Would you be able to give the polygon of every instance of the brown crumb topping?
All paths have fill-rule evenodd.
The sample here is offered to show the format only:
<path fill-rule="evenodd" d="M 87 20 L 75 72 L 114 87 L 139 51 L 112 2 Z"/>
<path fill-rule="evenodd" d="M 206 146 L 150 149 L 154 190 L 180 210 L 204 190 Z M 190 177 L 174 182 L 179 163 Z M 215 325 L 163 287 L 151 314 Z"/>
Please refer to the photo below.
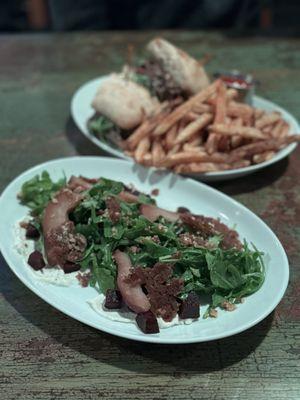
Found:
<path fill-rule="evenodd" d="M 160 189 L 156 188 L 152 190 L 151 193 L 152 196 L 158 196 L 159 194 L 159 190 Z"/>
<path fill-rule="evenodd" d="M 238 234 L 235 230 L 229 228 L 218 220 L 213 218 L 207 217 L 200 215 L 196 215 L 185 213 L 181 213 L 180 217 L 183 223 L 187 225 L 198 235 L 198 234 L 206 238 L 216 235 L 222 235 L 222 240 L 220 244 L 222 248 L 227 249 L 233 248 L 242 249 L 242 244 L 239 239 Z"/>
<path fill-rule="evenodd" d="M 108 215 L 110 219 L 113 223 L 117 223 L 119 221 L 121 213 L 120 212 L 120 205 L 116 198 L 114 197 L 108 197 L 106 200 L 106 206 L 108 211 Z"/>
<path fill-rule="evenodd" d="M 166 321 L 171 321 L 176 315 L 179 308 L 179 304 L 176 299 L 176 298 L 183 288 L 183 280 L 178 278 L 172 278 L 173 270 L 173 266 L 170 264 L 157 263 L 151 268 L 145 268 L 139 267 L 135 268 L 127 279 L 127 281 L 133 284 L 137 284 L 138 283 L 144 286 L 147 292 L 147 296 L 150 302 L 152 311 L 155 315 L 160 316 Z"/>

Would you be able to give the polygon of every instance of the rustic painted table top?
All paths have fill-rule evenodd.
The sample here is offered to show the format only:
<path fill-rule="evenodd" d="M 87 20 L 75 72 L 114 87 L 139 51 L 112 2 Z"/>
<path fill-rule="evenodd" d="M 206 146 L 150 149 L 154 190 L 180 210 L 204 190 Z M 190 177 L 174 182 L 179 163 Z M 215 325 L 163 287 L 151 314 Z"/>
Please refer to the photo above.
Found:
<path fill-rule="evenodd" d="M 252 176 L 220 184 L 215 186 L 244 204 L 265 220 L 280 238 L 288 254 L 291 272 L 287 293 L 275 312 L 256 326 L 236 336 L 208 343 L 178 346 L 147 345 L 128 341 L 99 332 L 69 318 L 45 303 L 27 289 L 10 271 L 4 260 L 0 257 L 0 391 L 2 399 L 173 399 L 261 399 L 300 399 L 300 309 L 299 302 L 300 278 L 300 147 L 291 157 Z M 93 33 L 89 34 L 24 35 L 0 36 L 0 191 L 21 172 L 35 164 L 54 158 L 76 155 L 100 154 L 99 150 L 85 140 L 75 128 L 69 116 L 70 99 L 75 89 L 88 80 L 121 67 L 128 42 L 140 48 L 153 35 L 149 33 Z M 164 35 L 199 58 L 205 53 L 211 53 L 213 58 L 209 66 L 211 72 L 221 68 L 235 68 L 252 72 L 262 82 L 259 93 L 283 106 L 300 119 L 300 39 L 234 38 L 212 33 L 170 32 Z"/>

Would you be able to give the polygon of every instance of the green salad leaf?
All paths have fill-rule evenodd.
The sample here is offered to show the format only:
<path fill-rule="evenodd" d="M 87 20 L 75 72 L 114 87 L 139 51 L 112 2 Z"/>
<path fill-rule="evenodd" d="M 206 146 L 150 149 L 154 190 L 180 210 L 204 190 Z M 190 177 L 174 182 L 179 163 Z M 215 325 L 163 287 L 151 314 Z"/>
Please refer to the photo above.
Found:
<path fill-rule="evenodd" d="M 31 209 L 32 215 L 36 216 L 40 216 L 48 203 L 52 198 L 55 193 L 64 186 L 66 185 L 66 177 L 62 178 L 56 182 L 52 181 L 47 171 L 43 171 L 41 175 L 37 175 L 25 182 L 22 186 L 21 191 L 18 196 L 21 203 Z"/>

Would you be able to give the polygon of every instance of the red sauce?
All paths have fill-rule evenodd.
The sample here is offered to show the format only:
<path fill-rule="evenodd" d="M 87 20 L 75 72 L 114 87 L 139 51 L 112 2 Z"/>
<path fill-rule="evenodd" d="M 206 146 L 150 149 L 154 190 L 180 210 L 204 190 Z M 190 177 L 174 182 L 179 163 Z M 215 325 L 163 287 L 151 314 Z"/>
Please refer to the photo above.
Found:
<path fill-rule="evenodd" d="M 227 86 L 244 88 L 246 89 L 250 87 L 251 87 L 251 83 L 249 83 L 244 79 L 240 77 L 232 76 L 221 75 L 220 77 L 227 85 Z"/>

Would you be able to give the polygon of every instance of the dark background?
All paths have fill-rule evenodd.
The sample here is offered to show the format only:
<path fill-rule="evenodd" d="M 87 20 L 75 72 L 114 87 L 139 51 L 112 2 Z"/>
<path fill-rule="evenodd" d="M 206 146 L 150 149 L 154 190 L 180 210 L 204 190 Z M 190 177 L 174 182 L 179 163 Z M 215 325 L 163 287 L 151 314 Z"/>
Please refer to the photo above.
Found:
<path fill-rule="evenodd" d="M 49 31 L 96 30 L 119 30 L 156 29 L 227 29 L 235 33 L 258 34 L 300 36 L 300 0 L 294 0 L 26 0 L 0 0 L 0 32 Z"/>

